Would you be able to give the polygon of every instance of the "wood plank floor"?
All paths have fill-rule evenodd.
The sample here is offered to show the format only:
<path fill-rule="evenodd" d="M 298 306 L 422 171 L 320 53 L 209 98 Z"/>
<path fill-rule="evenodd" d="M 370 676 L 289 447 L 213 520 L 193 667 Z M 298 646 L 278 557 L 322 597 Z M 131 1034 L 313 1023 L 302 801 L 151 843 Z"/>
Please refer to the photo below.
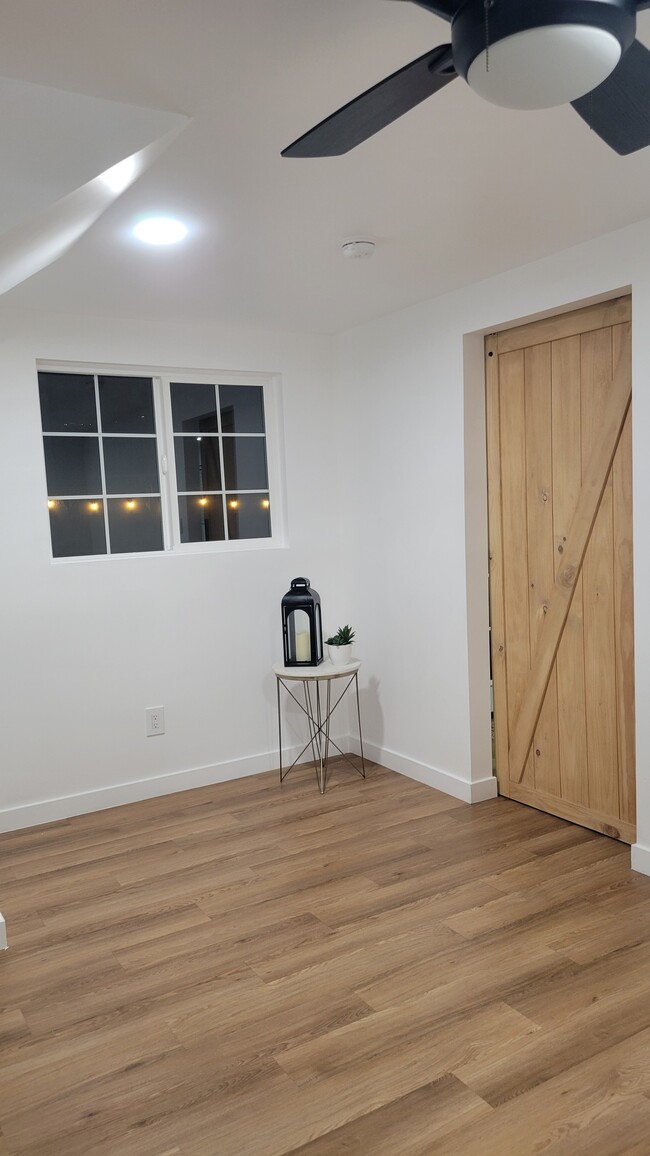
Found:
<path fill-rule="evenodd" d="M 321 798 L 312 772 L 297 769 L 280 789 L 275 775 L 262 775 L 0 836 L 0 904 L 8 924 L 11 948 L 0 957 L 0 1156 L 424 1156 L 611 1156 L 650 1153 L 650 880 L 629 871 L 629 847 L 503 798 L 471 807 L 377 766 L 365 782 L 339 765 Z"/>

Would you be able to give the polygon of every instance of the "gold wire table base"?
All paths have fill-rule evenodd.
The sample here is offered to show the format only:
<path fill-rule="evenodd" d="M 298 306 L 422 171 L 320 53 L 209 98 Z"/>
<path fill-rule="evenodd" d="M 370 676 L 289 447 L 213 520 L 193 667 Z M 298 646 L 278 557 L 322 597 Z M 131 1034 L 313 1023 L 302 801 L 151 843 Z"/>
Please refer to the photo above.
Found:
<path fill-rule="evenodd" d="M 362 737 L 357 666 L 349 675 L 337 670 L 336 674 L 304 677 L 297 673 L 290 679 L 276 670 L 280 776 L 281 784 L 310 746 L 320 795 L 325 793 L 328 766 L 331 757 L 330 748 L 334 749 L 362 778 L 366 776 Z M 330 721 L 335 710 L 354 682 L 355 688 L 361 764 L 361 770 L 332 738 L 330 732 Z M 289 767 L 283 769 L 282 750 L 281 687 L 285 690 L 308 719 L 309 738 Z M 347 678 L 345 685 L 332 704 L 331 686 L 333 679 Z M 303 681 L 304 704 L 291 688 L 290 681 Z M 321 682 L 326 682 L 325 702 L 321 693 Z"/>

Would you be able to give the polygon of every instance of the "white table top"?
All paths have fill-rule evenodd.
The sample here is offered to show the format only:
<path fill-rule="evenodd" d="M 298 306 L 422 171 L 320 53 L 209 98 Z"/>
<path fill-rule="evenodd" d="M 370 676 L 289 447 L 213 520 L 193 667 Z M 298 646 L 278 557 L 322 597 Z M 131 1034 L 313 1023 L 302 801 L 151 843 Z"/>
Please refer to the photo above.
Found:
<path fill-rule="evenodd" d="M 314 666 L 287 667 L 277 664 L 273 666 L 273 671 L 276 677 L 288 680 L 323 680 L 349 676 L 357 672 L 361 665 L 360 661 L 352 661 L 344 666 L 334 666 L 330 660 L 324 660 L 321 664 Z"/>

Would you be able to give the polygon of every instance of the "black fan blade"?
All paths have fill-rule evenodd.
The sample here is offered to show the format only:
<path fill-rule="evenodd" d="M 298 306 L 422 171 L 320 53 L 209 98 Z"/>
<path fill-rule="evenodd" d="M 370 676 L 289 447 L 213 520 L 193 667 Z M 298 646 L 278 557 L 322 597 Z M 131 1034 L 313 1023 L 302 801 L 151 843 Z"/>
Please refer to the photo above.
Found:
<path fill-rule="evenodd" d="M 308 158 L 342 155 L 364 141 L 449 83 L 456 75 L 453 63 L 451 45 L 442 45 L 425 54 L 374 86 L 325 119 L 282 151 L 282 156 Z"/>
<path fill-rule="evenodd" d="M 650 145 L 650 52 L 636 39 L 607 79 L 591 92 L 571 103 L 574 108 L 592 129 L 613 149 L 620 155 L 627 155 Z"/>

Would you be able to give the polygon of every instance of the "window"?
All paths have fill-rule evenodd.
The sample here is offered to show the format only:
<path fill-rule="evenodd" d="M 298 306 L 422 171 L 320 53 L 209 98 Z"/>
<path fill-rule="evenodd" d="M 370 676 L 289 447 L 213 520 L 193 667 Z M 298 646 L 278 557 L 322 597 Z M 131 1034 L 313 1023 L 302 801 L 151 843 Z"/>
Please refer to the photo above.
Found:
<path fill-rule="evenodd" d="M 279 541 L 271 506 L 272 474 L 267 416 L 272 408 L 272 378 L 215 375 L 211 377 L 132 373 L 125 371 L 72 370 L 40 366 L 38 376 L 53 558 L 60 558 L 269 545 Z"/>
<path fill-rule="evenodd" d="M 261 386 L 201 384 L 173 381 L 170 385 L 174 454 L 178 501 L 180 542 L 190 542 L 248 538 L 268 538 L 270 534 L 270 506 L 263 395 Z"/>

